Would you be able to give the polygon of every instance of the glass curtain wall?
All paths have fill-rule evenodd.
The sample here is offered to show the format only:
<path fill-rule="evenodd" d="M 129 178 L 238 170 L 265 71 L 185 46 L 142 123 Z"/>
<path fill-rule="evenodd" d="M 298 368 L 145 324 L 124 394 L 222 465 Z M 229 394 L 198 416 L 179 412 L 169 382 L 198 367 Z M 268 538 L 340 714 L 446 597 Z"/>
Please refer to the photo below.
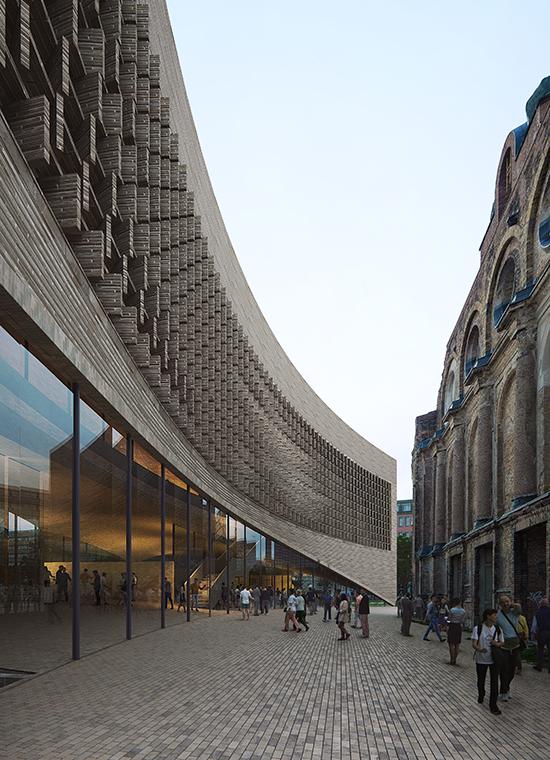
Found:
<path fill-rule="evenodd" d="M 71 510 L 73 399 L 72 392 L 50 372 L 26 349 L 0 327 L 0 667 L 33 672 L 62 663 L 71 657 L 71 614 L 69 603 L 71 590 L 72 528 Z"/>
<path fill-rule="evenodd" d="M 161 601 L 161 566 L 160 501 L 161 464 L 142 447 L 138 443 L 134 443 L 133 468 L 132 543 L 132 563 L 131 592 L 134 632 L 138 635 L 159 628 Z"/>
<path fill-rule="evenodd" d="M 186 510 L 187 496 L 187 484 L 171 471 L 166 470 L 165 478 L 166 528 L 166 575 L 171 585 L 174 613 L 169 602 L 166 617 L 167 625 L 185 621 L 186 603 L 186 593 L 187 553 L 186 549 L 187 535 Z"/>
<path fill-rule="evenodd" d="M 125 602 L 123 589 L 125 581 L 126 533 L 126 438 L 81 400 L 80 409 L 80 502 L 81 508 L 80 565 L 81 653 L 85 654 L 123 640 L 126 634 Z"/>
<path fill-rule="evenodd" d="M 191 488 L 190 525 L 190 549 L 191 591 L 192 611 L 197 612 L 201 609 L 208 609 L 209 587 L 208 536 L 208 504 Z"/>

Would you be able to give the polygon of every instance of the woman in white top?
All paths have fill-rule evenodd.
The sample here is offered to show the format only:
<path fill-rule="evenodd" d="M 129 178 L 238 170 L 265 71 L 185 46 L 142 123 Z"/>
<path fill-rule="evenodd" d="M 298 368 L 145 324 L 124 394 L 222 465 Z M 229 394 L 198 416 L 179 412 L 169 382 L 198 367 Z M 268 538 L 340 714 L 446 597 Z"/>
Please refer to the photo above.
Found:
<path fill-rule="evenodd" d="M 498 667 L 495 661 L 494 648 L 501 647 L 504 642 L 504 638 L 501 628 L 496 624 L 497 614 L 496 609 L 485 609 L 482 616 L 482 623 L 475 626 L 471 637 L 477 674 L 478 698 L 478 703 L 483 703 L 485 694 L 485 683 L 488 669 L 490 673 L 490 697 L 489 704 L 491 712 L 496 715 L 502 714 L 497 705 L 498 691 Z"/>

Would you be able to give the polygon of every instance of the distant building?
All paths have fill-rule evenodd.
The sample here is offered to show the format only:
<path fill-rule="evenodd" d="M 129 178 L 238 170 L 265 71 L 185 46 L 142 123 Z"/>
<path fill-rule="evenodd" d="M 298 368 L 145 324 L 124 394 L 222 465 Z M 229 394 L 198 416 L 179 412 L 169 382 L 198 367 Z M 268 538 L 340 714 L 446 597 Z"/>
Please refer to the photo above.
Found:
<path fill-rule="evenodd" d="M 414 523 L 413 502 L 411 498 L 410 500 L 397 500 L 397 536 L 404 535 L 412 537 L 414 530 Z"/>

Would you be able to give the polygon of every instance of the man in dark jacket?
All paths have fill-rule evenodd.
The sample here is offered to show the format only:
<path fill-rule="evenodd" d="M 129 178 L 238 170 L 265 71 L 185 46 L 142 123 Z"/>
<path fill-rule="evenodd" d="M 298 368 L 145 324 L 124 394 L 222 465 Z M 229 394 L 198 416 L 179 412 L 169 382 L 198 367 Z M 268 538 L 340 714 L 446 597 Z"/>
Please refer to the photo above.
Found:
<path fill-rule="evenodd" d="M 359 615 L 361 623 L 362 631 L 362 635 L 365 639 L 369 637 L 369 622 L 368 617 L 370 613 L 370 608 L 368 595 L 366 590 L 361 591 L 362 597 L 361 601 L 359 605 Z"/>
<path fill-rule="evenodd" d="M 401 634 L 405 636 L 411 636 L 410 631 L 410 627 L 413 615 L 413 604 L 410 594 L 405 594 L 400 600 L 402 621 L 401 630 Z"/>
<path fill-rule="evenodd" d="M 549 654 L 548 669 L 550 674 L 550 609 L 548 597 L 541 598 L 540 606 L 534 617 L 534 623 L 532 627 L 537 643 L 537 663 L 534 667 L 535 670 L 542 671 L 545 646 L 547 647 Z"/>

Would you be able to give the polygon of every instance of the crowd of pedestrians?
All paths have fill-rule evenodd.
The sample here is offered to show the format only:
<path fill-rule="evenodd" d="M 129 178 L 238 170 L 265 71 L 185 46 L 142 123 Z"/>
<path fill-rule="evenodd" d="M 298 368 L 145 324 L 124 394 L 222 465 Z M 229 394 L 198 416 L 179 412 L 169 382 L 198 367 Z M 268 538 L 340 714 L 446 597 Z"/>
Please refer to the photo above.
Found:
<path fill-rule="evenodd" d="M 537 648 L 535 670 L 540 672 L 543 668 L 545 652 L 548 651 L 548 671 L 550 675 L 550 605 L 547 597 L 542 598 L 533 617 L 530 632 L 526 617 L 522 613 L 521 605 L 505 594 L 499 597 L 498 608 L 486 608 L 471 633 L 471 643 L 476 670 L 478 703 L 483 704 L 486 696 L 486 681 L 489 674 L 489 709 L 493 715 L 501 715 L 500 703 L 508 702 L 511 698 L 511 685 L 514 677 L 522 672 L 521 651 L 527 647 L 529 639 L 536 642 Z M 447 641 L 449 652 L 449 664 L 456 667 L 466 618 L 466 611 L 457 597 L 448 602 L 445 596 L 432 595 L 424 613 L 424 621 L 427 625 L 422 640 L 429 641 L 430 634 L 434 634 L 440 642 Z M 410 627 L 413 617 L 418 618 L 419 607 L 409 594 L 405 594 L 398 601 L 398 614 L 402 617 L 401 634 L 410 637 Z"/>

